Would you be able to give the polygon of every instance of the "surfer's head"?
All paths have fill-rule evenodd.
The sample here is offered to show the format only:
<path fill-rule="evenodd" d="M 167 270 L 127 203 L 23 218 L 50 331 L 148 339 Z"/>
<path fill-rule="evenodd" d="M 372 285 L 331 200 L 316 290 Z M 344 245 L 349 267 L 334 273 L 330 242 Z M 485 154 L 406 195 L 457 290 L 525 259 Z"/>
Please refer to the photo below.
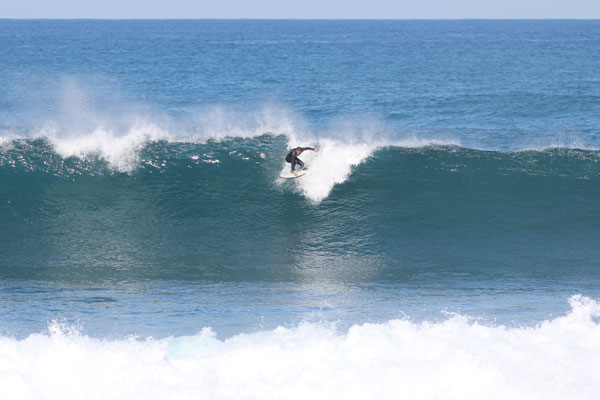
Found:
<path fill-rule="evenodd" d="M 297 147 L 295 150 L 297 155 L 301 154 L 302 150 L 301 147 Z"/>

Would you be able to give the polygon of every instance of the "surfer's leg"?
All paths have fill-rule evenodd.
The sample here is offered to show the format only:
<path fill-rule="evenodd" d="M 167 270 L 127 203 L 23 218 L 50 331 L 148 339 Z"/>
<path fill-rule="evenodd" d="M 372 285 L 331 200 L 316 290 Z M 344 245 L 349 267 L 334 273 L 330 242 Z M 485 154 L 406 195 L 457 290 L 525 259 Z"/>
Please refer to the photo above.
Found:
<path fill-rule="evenodd" d="M 304 164 L 300 159 L 296 158 L 292 161 L 291 169 L 292 173 L 295 169 L 295 166 L 298 165 L 302 168 L 303 168 Z"/>

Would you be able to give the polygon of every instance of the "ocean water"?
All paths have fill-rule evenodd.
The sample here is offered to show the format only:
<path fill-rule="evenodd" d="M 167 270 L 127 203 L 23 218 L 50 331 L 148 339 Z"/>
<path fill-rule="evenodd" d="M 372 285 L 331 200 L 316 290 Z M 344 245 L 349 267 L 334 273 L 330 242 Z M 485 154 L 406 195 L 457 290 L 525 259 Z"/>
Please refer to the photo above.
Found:
<path fill-rule="evenodd" d="M 0 20 L 0 399 L 312 399 L 316 398 L 465 399 L 596 399 L 600 386 L 600 131 L 600 21 L 362 21 L 192 20 L 188 21 Z M 310 172 L 297 180 L 281 181 L 287 149 L 300 145 L 318 147 L 301 155 Z"/>

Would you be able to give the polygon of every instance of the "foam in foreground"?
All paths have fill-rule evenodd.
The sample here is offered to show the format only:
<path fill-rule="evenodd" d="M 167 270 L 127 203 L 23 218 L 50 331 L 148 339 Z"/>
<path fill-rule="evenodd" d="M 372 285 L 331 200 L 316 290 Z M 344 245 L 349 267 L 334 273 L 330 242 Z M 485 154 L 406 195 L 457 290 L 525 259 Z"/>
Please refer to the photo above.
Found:
<path fill-rule="evenodd" d="M 50 334 L 34 334 L 23 340 L 0 337 L 0 399 L 325 399 L 594 399 L 600 392 L 600 382 L 597 375 L 600 357 L 600 307 L 596 301 L 577 295 L 570 299 L 572 310 L 567 314 L 534 327 L 514 328 L 481 325 L 462 316 L 454 316 L 441 323 L 414 323 L 407 320 L 394 320 L 381 324 L 356 325 L 343 334 L 324 326 L 306 323 L 295 327 L 238 335 L 222 341 L 208 327 L 196 336 L 151 340 L 100 340 L 81 335 L 75 330 L 56 324 L 50 325 Z"/>

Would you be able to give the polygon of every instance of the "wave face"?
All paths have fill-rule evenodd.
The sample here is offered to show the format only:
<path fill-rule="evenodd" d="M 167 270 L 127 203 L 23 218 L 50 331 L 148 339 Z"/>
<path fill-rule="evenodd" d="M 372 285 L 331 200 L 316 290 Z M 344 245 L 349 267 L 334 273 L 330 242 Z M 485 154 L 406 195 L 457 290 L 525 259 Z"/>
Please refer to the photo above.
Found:
<path fill-rule="evenodd" d="M 414 323 L 408 320 L 392 320 L 385 323 L 354 325 L 344 334 L 326 326 L 305 323 L 298 326 L 235 336 L 220 341 L 209 327 L 196 335 L 156 340 L 149 339 L 99 340 L 80 334 L 77 329 L 54 322 L 50 325 L 48 334 L 33 334 L 22 340 L 0 337 L 0 363 L 3 367 L 0 376 L 0 394 L 9 399 L 162 399 L 167 398 L 196 399 L 200 392 L 202 399 L 257 399 L 340 398 L 355 399 L 374 398 L 389 399 L 408 398 L 431 399 L 444 398 L 477 399 L 594 399 L 600 389 L 597 377 L 597 366 L 600 355 L 600 308 L 595 300 L 578 295 L 571 298 L 571 312 L 530 328 L 512 328 L 482 325 L 458 314 L 438 323 Z"/>
<path fill-rule="evenodd" d="M 418 141 L 413 147 L 395 145 L 345 144 L 329 138 L 300 144 L 321 147 L 318 153 L 307 151 L 302 156 L 311 171 L 305 177 L 289 182 L 277 178 L 287 167 L 283 159 L 288 146 L 299 143 L 285 136 L 262 135 L 257 137 L 211 139 L 200 142 L 145 140 L 133 146 L 91 146 L 77 141 L 57 142 L 50 139 L 6 140 L 0 153 L 0 218 L 3 227 L 0 242 L 4 257 L 0 271 L 3 276 L 72 276 L 74 271 L 89 277 L 109 275 L 170 279 L 288 279 L 298 265 L 339 267 L 341 280 L 366 275 L 375 280 L 399 280 L 416 268 L 472 270 L 491 268 L 512 270 L 542 268 L 550 275 L 567 260 L 577 260 L 576 265 L 566 265 L 564 273 L 597 265 L 600 217 L 600 151 L 557 148 L 511 152 L 485 151 Z"/>

